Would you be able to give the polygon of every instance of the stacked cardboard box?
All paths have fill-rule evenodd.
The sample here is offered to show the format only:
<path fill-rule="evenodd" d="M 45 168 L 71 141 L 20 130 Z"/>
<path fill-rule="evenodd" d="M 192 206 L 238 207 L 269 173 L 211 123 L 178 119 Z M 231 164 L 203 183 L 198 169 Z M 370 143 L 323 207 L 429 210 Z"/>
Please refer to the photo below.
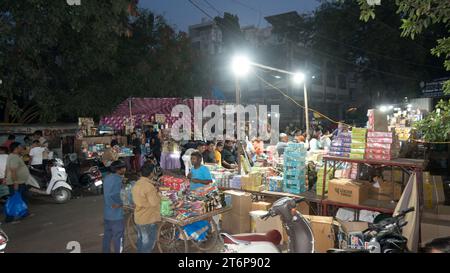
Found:
<path fill-rule="evenodd" d="M 368 132 L 366 150 L 366 159 L 383 160 L 390 160 L 398 157 L 400 149 L 400 144 L 394 133 L 390 132 Z"/>
<path fill-rule="evenodd" d="M 331 248 L 335 248 L 337 245 L 337 231 L 339 228 L 339 223 L 331 217 L 318 216 L 308 215 L 303 215 L 305 219 L 309 221 L 314 237 L 314 247 L 316 253 L 325 253 Z"/>
<path fill-rule="evenodd" d="M 383 179 L 379 178 L 378 177 L 375 182 L 370 188 L 369 195 L 370 193 L 370 199 L 372 199 L 382 201 L 393 201 L 391 200 L 397 201 L 401 198 L 402 192 L 402 186 L 401 184 L 389 181 L 384 181 Z"/>
<path fill-rule="evenodd" d="M 250 232 L 250 218 L 249 213 L 252 207 L 252 201 L 251 194 L 243 192 L 230 190 L 231 191 L 224 191 L 225 195 L 230 195 L 231 197 L 232 210 L 224 214 L 222 220 L 222 229 L 232 234 L 246 233 Z"/>
<path fill-rule="evenodd" d="M 368 199 L 369 193 L 369 188 L 370 184 L 366 181 L 353 180 L 349 179 L 332 179 L 329 184 L 328 200 L 348 204 L 359 205 Z"/>
<path fill-rule="evenodd" d="M 352 131 L 351 142 L 351 149 L 350 158 L 353 159 L 364 159 L 366 145 L 366 141 L 367 129 L 363 128 L 353 128 Z"/>
<path fill-rule="evenodd" d="M 333 140 L 329 151 L 328 154 L 332 156 L 348 157 L 350 156 L 351 146 L 351 133 L 346 133 L 345 132 L 338 134 Z"/>
<path fill-rule="evenodd" d="M 303 143 L 289 143 L 284 152 L 284 172 L 283 191 L 294 194 L 299 194 L 306 191 L 306 168 L 305 164 L 306 158 L 306 149 Z"/>

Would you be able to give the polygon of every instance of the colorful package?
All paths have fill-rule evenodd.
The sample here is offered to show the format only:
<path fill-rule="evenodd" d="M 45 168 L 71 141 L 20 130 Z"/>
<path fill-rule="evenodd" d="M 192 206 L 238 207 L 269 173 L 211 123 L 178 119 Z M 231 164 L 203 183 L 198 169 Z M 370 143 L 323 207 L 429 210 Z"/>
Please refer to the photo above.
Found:
<path fill-rule="evenodd" d="M 368 132 L 367 137 L 370 138 L 390 138 L 392 139 L 393 137 L 393 133 L 391 132 Z"/>
<path fill-rule="evenodd" d="M 394 139 L 390 138 L 367 138 L 367 143 L 381 143 L 390 144 L 394 142 Z"/>

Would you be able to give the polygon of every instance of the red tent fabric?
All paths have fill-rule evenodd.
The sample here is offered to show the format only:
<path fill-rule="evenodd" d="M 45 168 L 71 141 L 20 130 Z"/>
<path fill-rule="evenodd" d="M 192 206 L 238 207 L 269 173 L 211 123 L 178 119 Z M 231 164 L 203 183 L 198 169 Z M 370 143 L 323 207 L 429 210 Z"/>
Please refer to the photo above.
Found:
<path fill-rule="evenodd" d="M 157 114 L 165 114 L 166 120 L 170 125 L 180 118 L 178 117 L 172 117 L 171 114 L 172 108 L 179 104 L 188 106 L 191 110 L 191 114 L 193 119 L 194 103 L 194 99 L 168 98 L 130 98 L 118 105 L 115 111 L 109 115 L 101 118 L 100 124 L 110 126 L 116 129 L 122 129 L 125 125 L 126 121 L 130 118 L 130 102 L 131 104 L 131 113 L 136 126 L 140 126 L 143 120 L 149 120 Z M 221 100 L 206 99 L 202 99 L 202 109 L 209 105 L 221 105 L 225 102 Z"/>

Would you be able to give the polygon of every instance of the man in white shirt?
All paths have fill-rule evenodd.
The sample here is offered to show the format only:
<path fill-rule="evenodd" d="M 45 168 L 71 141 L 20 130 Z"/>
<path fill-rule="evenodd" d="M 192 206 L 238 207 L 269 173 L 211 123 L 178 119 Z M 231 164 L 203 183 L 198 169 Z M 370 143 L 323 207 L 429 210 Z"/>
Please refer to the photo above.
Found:
<path fill-rule="evenodd" d="M 42 168 L 44 152 L 46 149 L 45 147 L 41 147 L 39 140 L 34 140 L 29 154 L 31 159 L 30 160 L 30 165 L 36 168 Z"/>
<path fill-rule="evenodd" d="M 309 147 L 310 151 L 316 151 L 322 149 L 322 146 L 320 141 L 319 141 L 322 135 L 322 133 L 319 129 L 318 131 L 315 131 L 313 136 L 311 140 L 309 142 Z"/>

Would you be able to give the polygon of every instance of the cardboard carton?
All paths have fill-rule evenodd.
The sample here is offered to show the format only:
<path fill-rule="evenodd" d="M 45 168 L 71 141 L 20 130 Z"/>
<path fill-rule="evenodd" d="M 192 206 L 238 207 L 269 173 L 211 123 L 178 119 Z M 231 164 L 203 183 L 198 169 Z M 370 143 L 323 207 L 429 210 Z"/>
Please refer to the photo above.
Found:
<path fill-rule="evenodd" d="M 373 185 L 370 187 L 369 194 L 370 199 L 372 199 L 382 201 L 389 201 L 393 200 L 397 201 L 400 199 L 402 192 L 402 185 L 398 183 L 394 183 L 387 181 L 381 181 L 383 182 L 379 182 L 379 187 L 378 188 Z"/>
<path fill-rule="evenodd" d="M 331 201 L 342 203 L 358 205 L 362 204 L 366 200 L 368 199 L 369 191 L 369 186 L 368 182 L 363 181 L 359 181 L 348 179 L 332 179 L 329 184 L 328 199 Z"/>
<path fill-rule="evenodd" d="M 248 233 L 250 232 L 251 220 L 249 214 L 241 216 L 232 212 L 229 212 L 222 215 L 222 229 L 227 232 L 231 234 Z"/>
<path fill-rule="evenodd" d="M 278 230 L 282 235 L 282 239 L 284 243 L 288 240 L 287 235 L 283 227 L 282 222 L 280 216 L 275 216 L 277 217 L 271 217 L 266 220 L 263 220 L 259 218 L 255 218 L 254 221 L 255 232 L 258 233 L 265 233 L 272 230 Z"/>
<path fill-rule="evenodd" d="M 251 210 L 252 205 L 252 201 L 251 194 L 249 193 L 238 191 L 230 190 L 223 193 L 230 195 L 231 195 L 232 202 L 232 213 L 239 216 L 248 216 L 248 214 Z"/>
<path fill-rule="evenodd" d="M 303 216 L 309 221 L 314 235 L 315 245 L 315 252 L 320 253 L 326 253 L 327 250 L 335 247 L 336 243 L 336 236 L 335 236 L 339 226 L 339 223 L 333 219 L 333 217 L 316 216 L 308 215 Z"/>
<path fill-rule="evenodd" d="M 272 205 L 272 203 L 260 201 L 258 202 L 253 202 L 252 204 L 251 211 L 263 210 L 266 211 L 270 209 Z"/>

